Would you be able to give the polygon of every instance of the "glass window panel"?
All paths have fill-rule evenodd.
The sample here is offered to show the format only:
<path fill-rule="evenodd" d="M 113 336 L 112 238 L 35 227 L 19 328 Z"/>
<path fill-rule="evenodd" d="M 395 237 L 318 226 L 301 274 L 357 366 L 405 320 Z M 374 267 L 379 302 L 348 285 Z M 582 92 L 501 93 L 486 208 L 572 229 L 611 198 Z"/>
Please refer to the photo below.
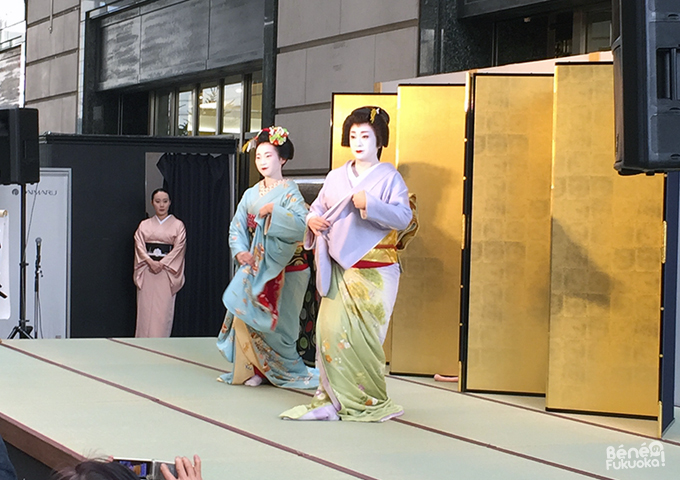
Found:
<path fill-rule="evenodd" d="M 199 92 L 199 135 L 215 135 L 217 132 L 217 107 L 219 87 L 214 85 L 212 86 L 202 86 Z"/>
<path fill-rule="evenodd" d="M 598 51 L 605 51 L 611 49 L 611 28 L 612 24 L 611 19 L 611 12 L 596 12 L 590 14 L 588 19 L 586 45 L 587 53 Z"/>
<path fill-rule="evenodd" d="M 242 82 L 238 81 L 237 83 L 225 83 L 223 90 L 223 122 L 222 133 L 226 133 L 240 135 L 241 131 L 241 116 L 243 89 Z"/>
<path fill-rule="evenodd" d="M 157 93 L 155 105 L 155 129 L 154 134 L 160 136 L 167 136 L 171 135 L 172 116 L 171 103 L 171 92 Z"/>
<path fill-rule="evenodd" d="M 193 135 L 193 114 L 194 94 L 193 90 L 179 91 L 178 102 L 177 131 L 177 136 L 189 136 Z"/>
<path fill-rule="evenodd" d="M 25 34 L 25 8 L 23 0 L 3 0 L 2 5 L 0 8 L 0 43 L 8 42 L 21 37 Z"/>
<path fill-rule="evenodd" d="M 258 132 L 262 127 L 262 90 L 263 86 L 262 79 L 262 72 L 257 72 L 252 75 L 251 96 L 250 127 L 250 132 Z"/>

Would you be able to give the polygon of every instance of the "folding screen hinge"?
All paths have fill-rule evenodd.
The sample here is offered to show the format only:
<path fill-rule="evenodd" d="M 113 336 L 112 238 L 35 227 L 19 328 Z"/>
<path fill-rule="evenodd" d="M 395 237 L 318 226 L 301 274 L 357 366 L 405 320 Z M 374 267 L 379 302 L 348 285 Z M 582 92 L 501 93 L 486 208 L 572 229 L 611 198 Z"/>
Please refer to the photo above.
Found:
<path fill-rule="evenodd" d="M 462 216 L 461 238 L 461 249 L 465 251 L 466 245 L 466 216 L 464 213 Z"/>
<path fill-rule="evenodd" d="M 667 222 L 663 220 L 663 239 L 661 257 L 662 264 L 666 264 L 667 252 Z"/>

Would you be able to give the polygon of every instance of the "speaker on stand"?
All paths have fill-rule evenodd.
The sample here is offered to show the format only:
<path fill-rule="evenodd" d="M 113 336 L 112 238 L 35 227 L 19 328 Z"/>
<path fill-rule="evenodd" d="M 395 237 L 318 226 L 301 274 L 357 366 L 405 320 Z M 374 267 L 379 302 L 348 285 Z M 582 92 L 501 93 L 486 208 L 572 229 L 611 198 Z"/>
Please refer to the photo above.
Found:
<path fill-rule="evenodd" d="M 21 186 L 21 214 L 20 249 L 21 253 L 20 270 L 20 312 L 18 325 L 14 327 L 9 338 L 32 338 L 31 333 L 33 328 L 27 324 L 26 313 L 26 244 L 26 184 L 38 183 L 40 179 L 40 170 L 38 136 L 38 110 L 27 108 L 0 109 L 0 184 L 4 185 L 17 184 Z"/>
<path fill-rule="evenodd" d="M 614 167 L 622 175 L 645 173 L 650 174 L 680 170 L 680 83 L 680 0 L 612 0 L 612 36 L 613 40 L 616 140 L 616 158 Z"/>

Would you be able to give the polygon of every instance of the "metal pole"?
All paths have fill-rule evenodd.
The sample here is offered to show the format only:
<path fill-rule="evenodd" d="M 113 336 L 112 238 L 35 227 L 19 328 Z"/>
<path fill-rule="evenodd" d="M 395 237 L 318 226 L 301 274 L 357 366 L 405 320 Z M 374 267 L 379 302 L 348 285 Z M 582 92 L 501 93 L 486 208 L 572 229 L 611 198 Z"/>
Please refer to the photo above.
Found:
<path fill-rule="evenodd" d="M 26 185 L 21 183 L 21 209 L 20 246 L 21 252 L 20 275 L 20 324 L 25 330 L 26 322 L 26 252 Z"/>

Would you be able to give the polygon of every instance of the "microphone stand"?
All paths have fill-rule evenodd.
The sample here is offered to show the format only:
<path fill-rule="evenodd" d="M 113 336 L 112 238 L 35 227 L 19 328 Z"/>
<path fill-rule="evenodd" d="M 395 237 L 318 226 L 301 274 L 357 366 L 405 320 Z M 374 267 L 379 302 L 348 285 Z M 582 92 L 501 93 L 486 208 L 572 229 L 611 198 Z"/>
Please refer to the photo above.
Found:
<path fill-rule="evenodd" d="M 34 291 L 35 294 L 34 299 L 34 318 L 36 331 L 35 334 L 35 338 L 38 338 L 38 334 L 42 337 L 42 324 L 39 311 L 40 307 L 40 302 L 39 289 L 40 279 L 43 275 L 41 267 L 41 245 L 42 239 L 38 236 L 36 239 L 36 257 L 35 268 Z"/>

